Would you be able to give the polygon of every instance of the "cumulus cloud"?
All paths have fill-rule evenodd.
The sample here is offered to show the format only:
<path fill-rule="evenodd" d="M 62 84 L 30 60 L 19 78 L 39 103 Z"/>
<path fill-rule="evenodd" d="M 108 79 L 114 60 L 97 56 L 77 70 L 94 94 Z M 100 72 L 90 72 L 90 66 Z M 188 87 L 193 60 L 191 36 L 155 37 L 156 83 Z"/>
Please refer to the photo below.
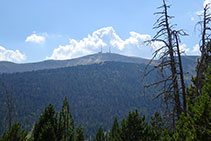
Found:
<path fill-rule="evenodd" d="M 130 36 L 126 39 L 124 40 L 118 36 L 114 29 L 111 27 L 105 27 L 93 32 L 91 35 L 89 35 L 81 40 L 78 41 L 74 39 L 70 39 L 69 44 L 65 45 L 61 45 L 53 51 L 52 56 L 46 58 L 49 59 L 67 59 L 74 58 L 90 54 L 96 53 L 102 50 L 104 52 L 109 52 L 109 47 L 111 51 L 111 52 L 131 56 L 137 56 L 146 58 L 150 58 L 153 52 L 154 48 L 155 48 L 161 44 L 154 44 L 153 47 L 144 45 L 144 41 L 151 39 L 150 35 L 145 34 L 141 34 L 134 32 L 129 32 Z"/>
<path fill-rule="evenodd" d="M 204 8 L 207 4 L 211 4 L 211 0 L 205 0 L 203 6 L 204 4 Z"/>
<path fill-rule="evenodd" d="M 40 35 L 35 34 L 31 34 L 33 35 L 28 36 L 25 41 L 26 42 L 38 43 L 42 43 L 45 42 L 45 37 Z"/>
<path fill-rule="evenodd" d="M 182 53 L 189 53 L 190 51 L 189 47 L 188 49 L 186 45 L 187 44 L 183 44 L 179 46 L 181 54 Z"/>
<path fill-rule="evenodd" d="M 182 50 L 184 50 L 187 55 L 200 55 L 201 53 L 200 54 L 200 49 L 198 48 L 200 48 L 199 45 L 200 44 L 197 44 L 191 48 L 187 48 L 185 44 L 184 44 L 179 48 Z"/>
<path fill-rule="evenodd" d="M 192 54 L 199 55 L 200 55 L 200 51 L 199 47 L 200 49 L 199 44 L 197 44 L 193 47 Z"/>
<path fill-rule="evenodd" d="M 1 46 L 0 47 L 0 61 L 7 61 L 20 62 L 24 60 L 25 60 L 26 56 L 25 58 L 25 54 L 24 56 L 19 50 L 12 51 L 14 50 L 8 50 Z"/>
<path fill-rule="evenodd" d="M 116 53 L 128 56 L 133 56 L 145 58 L 152 58 L 153 52 L 164 45 L 162 42 L 154 42 L 149 45 L 148 45 L 144 42 L 147 41 L 151 39 L 151 36 L 147 34 L 142 34 L 135 32 L 129 32 L 129 37 L 125 39 L 120 38 L 112 27 L 106 27 L 95 31 L 91 34 L 84 38 L 80 40 L 71 39 L 69 40 L 69 44 L 65 45 L 59 45 L 59 47 L 53 50 L 53 52 L 51 56 L 45 58 L 48 59 L 63 60 L 68 59 L 75 58 L 83 56 L 100 52 L 102 48 L 102 53 L 109 52 L 110 49 L 112 53 Z M 183 53 L 190 55 L 199 55 L 198 50 L 196 45 L 193 50 L 192 50 L 185 45 L 187 44 L 181 44 L 180 47 L 180 51 Z"/>
<path fill-rule="evenodd" d="M 204 7 L 208 4 L 210 4 L 209 6 L 211 6 L 211 2 L 211 0 L 204 0 L 203 7 Z M 199 11 L 198 12 L 197 10 L 196 15 L 200 15 L 198 16 L 203 15 L 203 10 Z M 211 9 L 208 10 L 211 11 Z"/>

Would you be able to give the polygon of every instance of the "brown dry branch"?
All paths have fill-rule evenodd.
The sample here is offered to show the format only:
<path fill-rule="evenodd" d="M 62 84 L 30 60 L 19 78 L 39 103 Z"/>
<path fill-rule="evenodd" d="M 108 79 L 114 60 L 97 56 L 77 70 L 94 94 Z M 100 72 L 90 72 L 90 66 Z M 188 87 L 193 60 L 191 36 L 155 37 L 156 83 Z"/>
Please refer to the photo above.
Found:
<path fill-rule="evenodd" d="M 164 45 L 153 52 L 153 58 L 152 58 L 147 66 L 148 67 L 153 61 L 156 57 L 158 58 L 157 62 L 158 62 L 154 68 L 146 73 L 145 76 L 149 75 L 152 71 L 159 69 L 163 80 L 158 81 L 148 85 L 144 88 L 147 88 L 153 86 L 158 86 L 158 85 L 162 86 L 161 91 L 154 99 L 159 98 L 157 97 L 163 96 L 163 98 L 166 103 L 166 105 L 173 104 L 172 111 L 176 113 L 176 119 L 179 119 L 181 113 L 186 111 L 185 85 L 184 80 L 182 64 L 181 53 L 179 47 L 180 40 L 180 36 L 183 36 L 188 35 L 182 30 L 175 30 L 176 24 L 170 24 L 169 20 L 175 17 L 169 16 L 168 13 L 168 9 L 171 6 L 167 5 L 165 0 L 163 0 L 163 5 L 157 8 L 162 10 L 160 11 L 155 13 L 155 15 L 159 16 L 152 28 L 158 30 L 154 37 L 149 41 L 147 42 L 151 44 L 155 42 L 160 42 Z M 183 98 L 183 103 L 181 106 L 181 101 L 180 94 L 182 94 Z"/>

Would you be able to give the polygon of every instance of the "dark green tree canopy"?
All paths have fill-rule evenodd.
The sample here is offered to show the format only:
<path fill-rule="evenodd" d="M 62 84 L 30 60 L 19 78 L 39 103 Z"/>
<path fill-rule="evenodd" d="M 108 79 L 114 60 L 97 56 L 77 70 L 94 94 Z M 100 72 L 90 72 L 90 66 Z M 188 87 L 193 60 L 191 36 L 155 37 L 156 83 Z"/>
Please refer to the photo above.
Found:
<path fill-rule="evenodd" d="M 100 126 L 97 132 L 95 139 L 95 141 L 105 141 L 105 137 L 104 133 L 103 128 L 104 127 Z"/>
<path fill-rule="evenodd" d="M 121 139 L 120 132 L 121 132 L 118 122 L 117 118 L 115 117 L 112 127 L 110 134 L 110 140 L 113 141 L 121 141 Z"/>
<path fill-rule="evenodd" d="M 69 141 L 73 141 L 74 137 L 74 121 L 69 109 L 69 104 L 66 97 L 65 98 L 63 104 L 62 109 L 59 115 L 58 131 L 58 136 L 60 140 Z"/>
<path fill-rule="evenodd" d="M 84 128 L 80 125 L 79 125 L 76 131 L 75 141 L 84 141 L 85 139 L 83 129 Z"/>
<path fill-rule="evenodd" d="M 0 138 L 0 141 L 26 141 L 27 139 L 26 140 L 27 132 L 23 130 L 22 131 L 20 124 L 16 123 L 12 125 L 11 129 L 10 129 L 4 134 L 2 138 Z"/>
<path fill-rule="evenodd" d="M 53 105 L 50 104 L 45 110 L 40 117 L 39 121 L 36 125 L 35 123 L 34 132 L 34 139 L 35 141 L 44 140 L 47 138 L 56 137 L 57 129 L 57 115 L 54 109 Z M 48 131 L 50 132 L 47 132 Z"/>

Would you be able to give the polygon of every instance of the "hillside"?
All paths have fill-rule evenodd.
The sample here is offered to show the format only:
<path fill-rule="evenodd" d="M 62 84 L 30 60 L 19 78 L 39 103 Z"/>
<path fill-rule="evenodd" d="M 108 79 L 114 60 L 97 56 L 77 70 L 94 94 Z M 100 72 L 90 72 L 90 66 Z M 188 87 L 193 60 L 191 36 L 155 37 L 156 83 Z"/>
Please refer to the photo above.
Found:
<path fill-rule="evenodd" d="M 109 61 L 121 62 L 136 63 L 146 63 L 149 61 L 146 59 L 135 57 L 130 57 L 112 53 L 98 53 L 96 54 L 90 55 L 78 58 L 67 60 L 48 60 L 40 62 L 32 63 L 17 64 L 15 63 L 10 62 L 0 61 L 0 73 L 8 73 L 21 72 L 32 71 L 48 69 L 53 69 L 67 67 L 81 65 L 87 65 L 92 64 Z"/>
<path fill-rule="evenodd" d="M 130 110 L 138 108 L 140 112 L 150 116 L 158 107 L 157 103 L 151 101 L 152 95 L 144 96 L 143 91 L 142 72 L 145 66 L 145 65 L 131 63 L 109 62 L 105 62 L 105 63 L 72 67 L 50 70 L 46 70 L 30 72 L 10 74 L 4 74 L 0 76 L 4 82 L 9 89 L 13 89 L 15 104 L 15 113 L 14 119 L 29 129 L 38 118 L 40 114 L 47 105 L 47 104 L 51 103 L 58 109 L 61 105 L 65 96 L 68 98 L 71 111 L 77 124 L 80 123 L 84 126 L 86 133 L 93 134 L 99 125 L 102 124 L 107 128 L 111 126 L 111 122 L 115 116 L 121 118 L 125 117 Z M 4 98 L 0 99 L 1 115 L 6 120 L 5 111 Z M 4 89 L 0 85 L 0 93 L 3 93 Z"/>
<path fill-rule="evenodd" d="M 29 72 L 6 74 L 0 74 L 0 84 L 4 83 L 7 87 L 8 90 L 12 90 L 14 97 L 14 120 L 20 122 L 26 129 L 30 130 L 33 125 L 48 104 L 52 103 L 58 111 L 65 96 L 67 96 L 70 104 L 70 108 L 75 120 L 76 124 L 82 124 L 84 127 L 86 135 L 93 135 L 101 124 L 107 129 L 111 127 L 111 122 L 116 115 L 120 119 L 126 116 L 128 112 L 134 109 L 138 109 L 141 114 L 145 114 L 149 118 L 155 111 L 159 110 L 160 104 L 156 100 L 152 102 L 152 98 L 156 95 L 156 89 L 148 89 L 144 95 L 144 85 L 159 79 L 156 72 L 153 73 L 142 82 L 144 68 L 146 67 L 146 63 L 136 63 L 114 62 L 116 61 L 108 62 L 104 62 L 87 65 L 81 65 L 63 68 L 42 70 Z M 1 127 L 5 125 L 7 116 L 5 114 L 6 107 L 5 102 L 6 98 L 4 93 L 5 91 L 1 84 L 0 89 L 2 96 L 0 100 L 0 117 L 2 117 L 0 121 Z M 194 72 L 196 57 L 183 57 L 185 71 L 190 73 L 185 74 L 189 81 L 190 79 L 191 73 Z M 96 58 L 95 54 L 93 58 Z"/>
<path fill-rule="evenodd" d="M 129 57 L 116 54 L 111 54 L 107 53 L 103 54 L 100 53 L 70 60 L 54 60 L 35 63 L 21 64 L 16 64 L 9 62 L 0 62 L 0 66 L 6 66 L 1 68 L 0 83 L 5 83 L 8 89 L 14 92 L 15 107 L 14 112 L 14 120 L 20 122 L 29 131 L 47 104 L 52 103 L 58 111 L 65 96 L 67 96 L 70 103 L 71 111 L 75 119 L 77 124 L 81 123 L 85 128 L 85 133 L 90 135 L 95 133 L 95 129 L 102 124 L 105 128 L 110 128 L 112 119 L 116 116 L 121 119 L 127 115 L 128 111 L 134 109 L 138 109 L 140 113 L 144 114 L 149 118 L 154 111 L 159 110 L 157 101 L 152 101 L 152 99 L 156 93 L 156 89 L 148 90 L 148 94 L 144 95 L 144 85 L 158 79 L 158 75 L 154 72 L 142 82 L 143 75 L 143 71 L 148 61 L 147 59 Z M 192 75 L 193 75 L 197 57 L 193 56 L 183 56 L 183 61 L 184 71 L 186 74 L 186 82 L 189 83 Z M 4 127 L 6 119 L 6 111 L 4 88 L 0 84 L 0 92 L 3 98 L 0 101 L 0 105 L 1 127 Z"/>

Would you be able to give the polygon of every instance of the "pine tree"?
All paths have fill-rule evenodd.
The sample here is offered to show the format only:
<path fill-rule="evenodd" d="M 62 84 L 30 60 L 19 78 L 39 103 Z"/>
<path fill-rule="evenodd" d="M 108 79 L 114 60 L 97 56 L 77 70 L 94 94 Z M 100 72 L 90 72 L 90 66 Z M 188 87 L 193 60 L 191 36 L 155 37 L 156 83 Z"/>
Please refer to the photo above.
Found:
<path fill-rule="evenodd" d="M 180 119 L 177 123 L 176 131 L 174 135 L 174 139 L 177 140 L 211 140 L 211 67 L 209 67 L 206 71 L 202 89 L 201 91 L 201 95 L 193 98 L 197 93 L 197 88 L 193 86 L 192 86 L 188 89 L 187 102 L 187 115 L 182 114 Z"/>
<path fill-rule="evenodd" d="M 76 131 L 75 141 L 84 141 L 85 139 L 83 129 L 84 128 L 80 125 L 79 125 Z"/>
<path fill-rule="evenodd" d="M 16 123 L 14 124 L 13 124 L 11 128 L 5 133 L 4 134 L 2 138 L 0 138 L 0 141 L 26 141 L 27 139 L 26 140 L 27 133 L 23 130 L 21 128 L 20 124 Z"/>
<path fill-rule="evenodd" d="M 151 120 L 150 125 L 151 125 L 149 130 L 150 134 L 149 132 L 150 136 L 150 140 L 159 140 L 163 131 L 164 127 L 164 125 L 161 115 L 157 112 L 155 112 L 153 117 L 151 117 Z"/>
<path fill-rule="evenodd" d="M 58 137 L 60 140 L 67 141 L 73 141 L 74 137 L 74 121 L 69 109 L 69 104 L 66 97 L 65 98 L 63 104 L 62 109 L 60 113 L 58 127 L 59 128 L 58 133 Z"/>
<path fill-rule="evenodd" d="M 121 141 L 121 139 L 120 132 L 121 132 L 118 122 L 117 118 L 115 117 L 112 127 L 110 134 L 110 141 Z"/>
<path fill-rule="evenodd" d="M 103 130 L 102 126 L 100 126 L 97 132 L 95 139 L 95 141 L 105 141 L 104 131 Z"/>
<path fill-rule="evenodd" d="M 39 119 L 39 121 L 36 125 L 35 123 L 34 132 L 34 140 L 37 141 L 43 140 L 43 141 L 47 138 L 49 138 L 52 140 L 50 141 L 56 140 L 57 126 L 57 115 L 55 111 L 53 106 L 50 104 L 45 110 L 42 114 Z"/>
<path fill-rule="evenodd" d="M 41 141 L 56 141 L 56 135 L 54 129 L 54 128 L 51 124 L 50 122 L 46 122 L 48 123 L 44 124 L 39 135 L 38 140 Z"/>
<path fill-rule="evenodd" d="M 145 120 L 145 116 L 139 117 L 138 111 L 137 110 L 134 112 L 129 112 L 127 119 L 128 120 L 124 120 L 122 121 L 121 134 L 121 139 L 124 141 L 135 141 L 144 140 L 148 140 L 149 134 L 149 130 L 148 132 L 149 128 L 147 122 Z"/>

